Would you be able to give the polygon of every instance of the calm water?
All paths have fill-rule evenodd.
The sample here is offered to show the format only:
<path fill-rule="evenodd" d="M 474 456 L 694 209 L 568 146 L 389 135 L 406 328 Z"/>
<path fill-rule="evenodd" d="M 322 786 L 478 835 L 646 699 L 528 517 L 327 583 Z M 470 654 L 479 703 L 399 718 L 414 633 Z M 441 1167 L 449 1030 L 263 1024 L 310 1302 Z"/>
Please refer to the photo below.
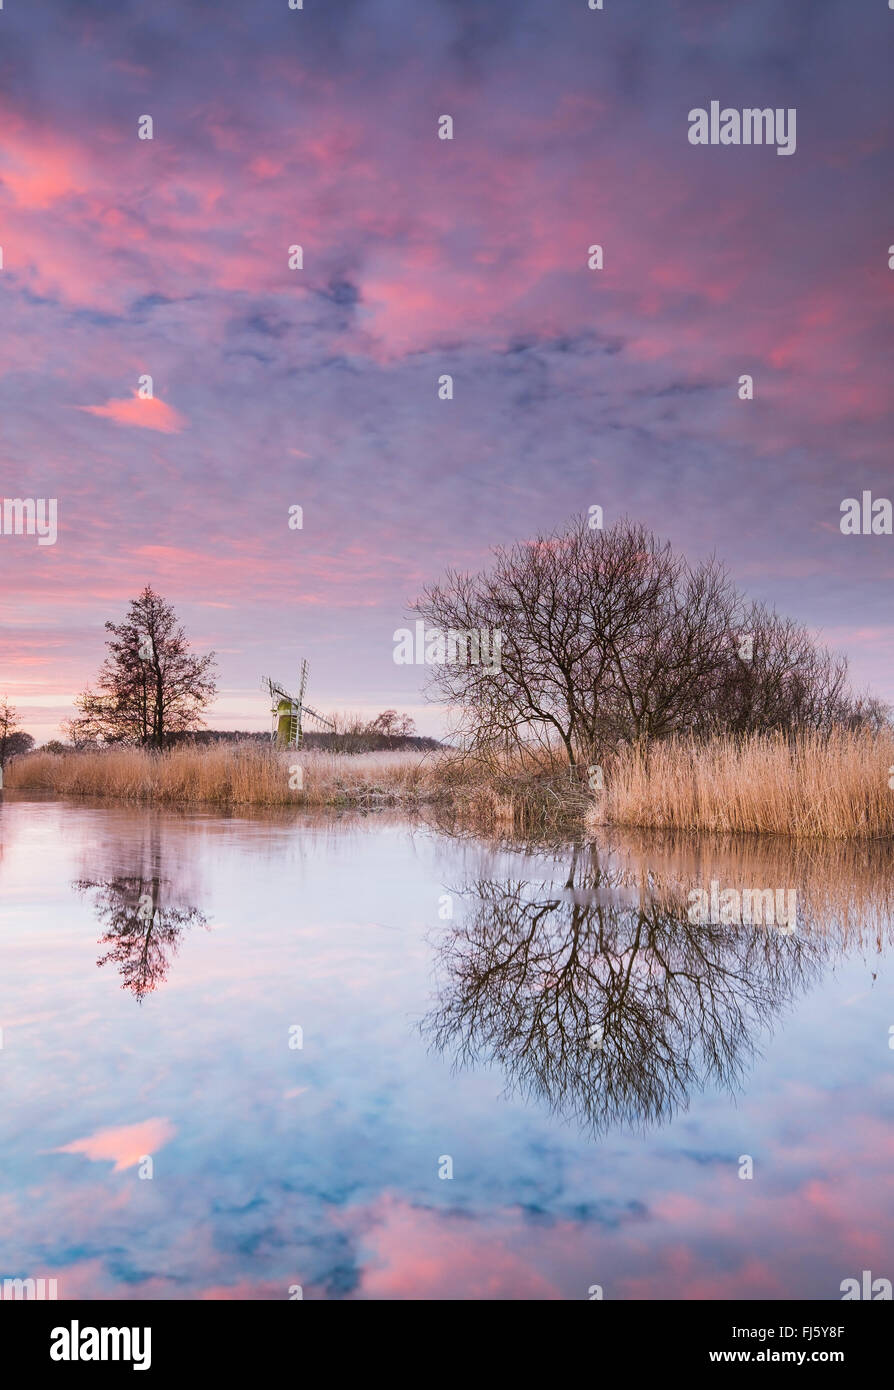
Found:
<path fill-rule="evenodd" d="M 387 818 L 306 819 L 293 815 L 234 818 L 32 800 L 6 793 L 0 805 L 0 1252 L 0 1277 L 57 1277 L 60 1298 L 284 1298 L 299 1284 L 305 1298 L 586 1298 L 597 1283 L 607 1298 L 838 1298 L 844 1277 L 894 1277 L 891 926 L 892 855 L 881 847 L 851 852 L 617 837 L 595 849 L 509 850 Z M 687 921 L 686 891 L 716 879 L 721 888 L 770 885 L 798 891 L 796 930 Z M 753 1161 L 753 1178 L 739 1177 L 744 1155 Z"/>

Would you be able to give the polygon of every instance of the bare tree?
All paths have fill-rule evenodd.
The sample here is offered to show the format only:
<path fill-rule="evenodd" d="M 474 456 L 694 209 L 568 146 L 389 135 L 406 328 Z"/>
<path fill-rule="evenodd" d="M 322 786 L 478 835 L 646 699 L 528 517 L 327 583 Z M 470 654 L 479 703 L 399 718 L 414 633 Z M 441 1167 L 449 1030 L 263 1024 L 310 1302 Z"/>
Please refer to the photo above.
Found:
<path fill-rule="evenodd" d="M 580 517 L 564 529 L 497 551 L 491 569 L 476 576 L 449 571 L 442 582 L 426 589 L 412 607 L 433 630 L 500 633 L 500 662 L 445 661 L 431 665 L 430 693 L 453 706 L 466 747 L 480 755 L 560 744 L 570 764 L 602 759 L 623 739 L 645 749 L 651 740 L 681 733 L 829 727 L 853 719 L 856 707 L 847 687 L 847 661 L 817 646 L 804 628 L 742 598 L 716 557 L 692 564 L 642 526 L 623 519 L 607 531 L 592 528 Z M 754 650 L 743 658 L 738 636 L 747 631 Z M 880 717 L 877 709 L 865 703 L 865 721 Z"/>
<path fill-rule="evenodd" d="M 847 659 L 818 645 L 803 625 L 782 617 L 762 604 L 753 604 L 741 615 L 741 629 L 729 646 L 722 679 L 712 693 L 712 699 L 703 701 L 699 725 L 741 734 L 779 730 L 789 732 L 799 728 L 823 729 L 878 720 L 884 707 L 877 701 L 865 701 L 865 718 L 859 715 L 864 703 L 855 700 L 849 692 Z"/>
<path fill-rule="evenodd" d="M 5 695 L 0 701 L 0 769 L 12 757 L 29 751 L 34 746 L 34 738 L 19 728 L 17 712 Z"/>
<path fill-rule="evenodd" d="M 395 709 L 387 709 L 380 714 L 366 726 L 366 732 L 372 735 L 380 735 L 387 739 L 390 743 L 407 738 L 413 735 L 415 728 L 414 720 L 408 715 L 399 715 Z"/>
<path fill-rule="evenodd" d="M 548 535 L 498 551 L 493 572 L 473 577 L 449 571 L 444 583 L 426 590 L 413 607 L 430 625 L 442 630 L 487 630 L 500 635 L 500 666 L 497 672 L 482 664 L 446 664 L 432 667 L 432 687 L 460 711 L 460 728 L 480 749 L 488 745 L 514 746 L 525 740 L 546 743 L 559 738 L 570 762 L 592 750 L 612 713 L 606 696 L 614 655 L 655 603 L 661 586 L 662 555 L 643 528 L 627 525 L 610 533 L 592 532 L 582 520 L 561 534 Z"/>
<path fill-rule="evenodd" d="M 67 725 L 68 735 L 76 745 L 95 742 L 133 743 L 162 749 L 168 736 L 201 727 L 201 713 L 216 692 L 213 677 L 214 653 L 199 656 L 192 653 L 172 606 L 148 586 L 131 604 L 122 623 L 106 622 L 108 655 L 99 673 L 96 690 L 85 690 L 75 701 L 80 714 Z"/>

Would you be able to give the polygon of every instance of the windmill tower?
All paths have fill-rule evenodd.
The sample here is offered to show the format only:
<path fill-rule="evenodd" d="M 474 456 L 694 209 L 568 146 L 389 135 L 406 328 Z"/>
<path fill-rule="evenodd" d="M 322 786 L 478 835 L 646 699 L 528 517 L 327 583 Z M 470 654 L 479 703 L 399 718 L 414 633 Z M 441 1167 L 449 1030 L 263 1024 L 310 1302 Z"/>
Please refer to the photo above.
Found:
<path fill-rule="evenodd" d="M 303 740 L 305 719 L 309 718 L 336 733 L 335 725 L 304 702 L 308 673 L 308 661 L 302 660 L 298 690 L 297 694 L 290 694 L 279 684 L 267 676 L 261 686 L 270 693 L 272 722 L 271 743 L 276 746 L 288 748 L 299 748 Z"/>

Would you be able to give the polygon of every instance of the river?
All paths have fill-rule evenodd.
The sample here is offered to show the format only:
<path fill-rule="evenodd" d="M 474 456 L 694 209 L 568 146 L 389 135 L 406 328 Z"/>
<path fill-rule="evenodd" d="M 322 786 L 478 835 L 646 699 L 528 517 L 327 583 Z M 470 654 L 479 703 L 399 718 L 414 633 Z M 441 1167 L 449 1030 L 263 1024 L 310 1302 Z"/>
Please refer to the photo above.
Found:
<path fill-rule="evenodd" d="M 391 816 L 221 815 L 54 800 L 7 792 L 0 799 L 0 1278 L 56 1278 L 59 1298 L 838 1299 L 845 1278 L 894 1278 L 894 1004 L 891 993 L 892 849 L 882 845 L 853 848 L 607 834 L 597 845 L 499 845 Z M 691 920 L 688 893 L 755 887 L 796 892 L 797 914 L 790 926 Z"/>

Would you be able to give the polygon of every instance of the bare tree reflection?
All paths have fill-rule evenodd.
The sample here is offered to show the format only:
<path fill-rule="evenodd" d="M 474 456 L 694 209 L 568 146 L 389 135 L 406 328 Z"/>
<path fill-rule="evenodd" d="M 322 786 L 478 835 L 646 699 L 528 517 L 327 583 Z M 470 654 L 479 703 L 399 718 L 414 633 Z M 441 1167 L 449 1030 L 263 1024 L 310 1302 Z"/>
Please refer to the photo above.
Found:
<path fill-rule="evenodd" d="M 502 1067 L 509 1091 L 546 1102 L 551 1109 L 597 1132 L 617 1123 L 643 1126 L 668 1120 L 695 1090 L 713 1084 L 735 1090 L 754 1051 L 753 1039 L 818 972 L 829 946 L 801 928 L 791 937 L 761 926 L 690 925 L 684 905 L 669 903 L 644 888 L 631 896 L 629 879 L 600 869 L 596 860 L 574 853 L 565 884 L 480 879 L 461 892 L 470 911 L 438 944 L 439 971 L 445 974 L 444 990 L 422 1029 L 438 1049 L 452 1052 L 459 1066 L 488 1056 Z"/>
<path fill-rule="evenodd" d="M 104 928 L 99 944 L 110 948 L 96 960 L 98 967 L 114 963 L 122 978 L 122 988 L 127 989 L 140 1001 L 164 981 L 183 934 L 189 928 L 207 925 L 207 918 L 198 908 L 184 903 L 172 882 L 163 876 L 161 838 L 157 825 L 137 851 L 140 862 L 135 872 L 101 879 L 79 879 L 75 885 L 78 890 L 92 895 L 94 909 Z"/>

